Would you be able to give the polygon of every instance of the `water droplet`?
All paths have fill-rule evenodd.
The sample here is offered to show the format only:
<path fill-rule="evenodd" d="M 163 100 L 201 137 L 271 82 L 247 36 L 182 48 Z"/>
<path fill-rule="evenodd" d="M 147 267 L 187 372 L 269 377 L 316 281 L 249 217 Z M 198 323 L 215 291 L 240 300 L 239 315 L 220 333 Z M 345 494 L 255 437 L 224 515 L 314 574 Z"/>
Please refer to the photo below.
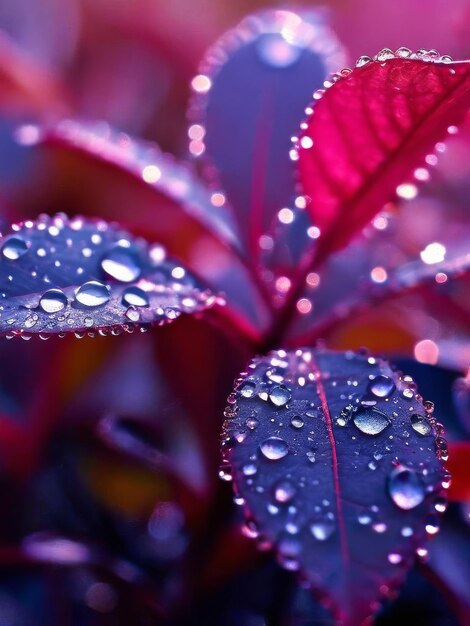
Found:
<path fill-rule="evenodd" d="M 413 414 L 410 419 L 411 422 L 411 426 L 415 432 L 422 436 L 426 436 L 432 434 L 432 429 L 431 425 L 428 420 L 424 417 L 418 414 Z"/>
<path fill-rule="evenodd" d="M 433 535 L 437 534 L 439 530 L 439 521 L 436 515 L 430 515 L 426 518 L 425 525 L 425 529 L 428 534 Z"/>
<path fill-rule="evenodd" d="M 396 553 L 390 553 L 388 556 L 388 561 L 392 564 L 397 564 L 401 563 L 402 559 L 402 557 L 400 554 Z"/>
<path fill-rule="evenodd" d="M 276 484 L 274 490 L 274 496 L 275 500 L 279 503 L 287 503 L 291 501 L 294 496 L 296 492 L 296 488 L 290 481 L 286 480 L 282 480 Z"/>
<path fill-rule="evenodd" d="M 390 377 L 383 375 L 378 375 L 368 383 L 368 392 L 379 398 L 384 399 L 390 396 L 395 389 L 395 385 L 393 381 Z"/>
<path fill-rule="evenodd" d="M 414 395 L 414 393 L 412 389 L 406 388 L 408 389 L 404 389 L 402 393 L 403 397 L 407 399 L 412 399 Z"/>
<path fill-rule="evenodd" d="M 288 388 L 283 385 L 279 385 L 272 388 L 269 393 L 269 398 L 273 404 L 280 407 L 286 405 L 291 398 L 291 394 Z"/>
<path fill-rule="evenodd" d="M 402 466 L 398 466 L 390 474 L 388 480 L 388 491 L 391 498 L 398 507 L 403 510 L 410 510 L 422 503 L 425 497 L 425 485 L 420 475 L 415 470 Z"/>
<path fill-rule="evenodd" d="M 253 382 L 248 381 L 244 381 L 238 388 L 238 390 L 242 396 L 246 398 L 250 398 L 254 396 L 255 392 L 256 386 Z"/>
<path fill-rule="evenodd" d="M 360 513 L 358 516 L 358 520 L 359 524 L 363 525 L 367 525 L 371 523 L 372 519 L 370 515 L 366 513 Z"/>
<path fill-rule="evenodd" d="M 248 429 L 252 430 L 256 429 L 259 424 L 259 420 L 255 417 L 254 416 L 247 418 L 247 419 L 245 423 Z"/>
<path fill-rule="evenodd" d="M 315 454 L 313 451 L 308 451 L 306 454 L 307 457 L 309 462 L 311 463 L 315 463 L 316 459 Z"/>
<path fill-rule="evenodd" d="M 11 260 L 16 260 L 26 253 L 28 249 L 28 244 L 22 237 L 18 236 L 12 236 L 3 243 L 2 248 L 2 254 L 6 259 Z"/>
<path fill-rule="evenodd" d="M 127 305 L 141 307 L 145 307 L 149 306 L 149 299 L 148 295 L 145 291 L 140 288 L 135 286 L 132 286 L 125 289 L 122 296 L 122 304 Z"/>
<path fill-rule="evenodd" d="M 303 427 L 304 426 L 304 422 L 301 418 L 300 416 L 293 416 L 290 421 L 291 424 L 294 428 L 299 429 Z"/>
<path fill-rule="evenodd" d="M 301 53 L 301 48 L 290 43 L 280 34 L 276 33 L 270 33 L 262 36 L 257 45 L 257 51 L 260 58 L 263 62 L 272 67 L 279 68 L 287 68 L 297 62 Z"/>
<path fill-rule="evenodd" d="M 64 309 L 67 304 L 67 298 L 63 291 L 59 289 L 50 289 L 44 293 L 40 299 L 39 304 L 42 310 L 49 314 L 58 312 Z"/>
<path fill-rule="evenodd" d="M 260 449 L 262 453 L 267 459 L 274 460 L 278 460 L 286 456 L 289 450 L 288 445 L 283 439 L 276 437 L 270 437 L 260 444 Z"/>
<path fill-rule="evenodd" d="M 106 253 L 101 262 L 101 267 L 108 275 L 121 282 L 131 282 L 137 279 L 141 273 L 141 266 L 137 252 L 133 247 L 119 243 L 113 247 Z"/>
<path fill-rule="evenodd" d="M 410 527 L 409 527 L 406 526 L 401 529 L 401 531 L 400 535 L 406 538 L 413 536 L 413 529 Z"/>
<path fill-rule="evenodd" d="M 88 281 L 75 290 L 75 299 L 81 304 L 87 307 L 96 307 L 108 303 L 110 296 L 110 288 L 106 285 L 97 281 Z"/>
<path fill-rule="evenodd" d="M 126 311 L 125 314 L 126 318 L 133 322 L 138 322 L 140 319 L 140 314 L 138 310 L 133 306 L 129 306 Z"/>
<path fill-rule="evenodd" d="M 334 533 L 335 525 L 330 521 L 318 521 L 320 522 L 315 522 L 310 525 L 310 530 L 315 539 L 319 541 L 324 541 L 328 539 Z"/>
<path fill-rule="evenodd" d="M 257 466 L 253 463 L 249 463 L 245 465 L 244 465 L 242 469 L 243 474 L 246 476 L 253 476 L 257 471 Z"/>
<path fill-rule="evenodd" d="M 358 410 L 354 415 L 353 421 L 356 427 L 363 433 L 369 435 L 379 435 L 390 423 L 387 416 L 380 411 L 374 408 L 369 408 L 365 407 Z"/>

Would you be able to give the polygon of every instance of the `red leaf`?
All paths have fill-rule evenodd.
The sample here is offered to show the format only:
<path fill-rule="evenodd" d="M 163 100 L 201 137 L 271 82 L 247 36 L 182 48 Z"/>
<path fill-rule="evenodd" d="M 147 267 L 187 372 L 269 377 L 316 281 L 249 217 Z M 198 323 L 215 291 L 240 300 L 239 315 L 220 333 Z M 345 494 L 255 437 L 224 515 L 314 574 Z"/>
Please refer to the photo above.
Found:
<path fill-rule="evenodd" d="M 224 454 L 223 478 L 229 476 L 227 464 L 232 470 L 238 502 L 243 505 L 248 516 L 247 533 L 261 538 L 264 545 L 275 545 L 280 563 L 289 570 L 300 570 L 313 589 L 326 599 L 342 626 L 359 626 L 379 607 L 380 596 L 401 582 L 414 560 L 415 551 L 421 554 L 428 535 L 438 531 L 435 513 L 444 507 L 441 490 L 448 483 L 442 461 L 446 459 L 447 447 L 440 434 L 441 428 L 417 394 L 412 379 L 398 374 L 384 361 L 359 353 L 304 349 L 293 352 L 278 351 L 254 361 L 238 381 L 227 408 L 223 442 Z"/>
<path fill-rule="evenodd" d="M 448 127 L 461 122 L 470 104 L 470 62 L 451 62 L 449 57 L 439 57 L 434 51 L 411 54 L 407 49 L 400 49 L 396 54 L 384 49 L 372 60 L 363 56 L 354 70 L 345 70 L 333 79 L 331 87 L 321 94 L 315 96 L 319 101 L 305 124 L 298 147 L 300 177 L 305 192 L 310 199 L 309 208 L 315 222 L 322 232 L 316 253 L 317 263 L 333 250 L 343 247 L 399 191 L 404 196 L 415 191 L 413 187 L 396 188 L 412 180 L 414 167 L 425 164 L 426 155 L 434 150 L 435 143 L 445 138 Z"/>
<path fill-rule="evenodd" d="M 470 442 L 465 441 L 450 443 L 449 454 L 449 468 L 452 474 L 452 482 L 448 497 L 452 500 L 470 502 Z"/>

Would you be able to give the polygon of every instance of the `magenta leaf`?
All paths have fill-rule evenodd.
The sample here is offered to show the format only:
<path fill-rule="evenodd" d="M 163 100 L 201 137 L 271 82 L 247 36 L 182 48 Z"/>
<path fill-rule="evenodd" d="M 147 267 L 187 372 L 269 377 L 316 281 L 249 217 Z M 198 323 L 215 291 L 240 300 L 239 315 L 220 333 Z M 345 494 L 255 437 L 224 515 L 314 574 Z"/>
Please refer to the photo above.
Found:
<path fill-rule="evenodd" d="M 103 334 L 144 329 L 151 324 L 161 324 L 172 321 L 182 313 L 198 313 L 216 303 L 217 298 L 198 284 L 195 278 L 176 262 L 166 258 L 165 249 L 158 244 L 150 246 L 145 240 L 133 237 L 116 226 L 102 221 L 71 218 L 59 214 L 53 217 L 42 216 L 37 220 L 14 225 L 9 233 L 0 239 L 0 282 L 2 286 L 0 310 L 0 333 L 9 337 L 17 335 L 28 337 L 32 333 L 44 335 L 73 332 L 81 336 L 98 331 Z"/>
<path fill-rule="evenodd" d="M 387 362 L 359 353 L 304 349 L 292 352 L 279 351 L 253 361 L 238 381 L 227 406 L 223 437 L 224 462 L 221 472 L 222 477 L 234 479 L 237 502 L 244 505 L 247 518 L 246 534 L 258 537 L 262 545 L 274 545 L 281 564 L 291 570 L 298 570 L 318 594 L 324 598 L 342 624 L 349 626 L 362 624 L 379 606 L 379 598 L 402 581 L 416 554 L 424 556 L 427 538 L 439 530 L 437 517 L 448 478 L 443 462 L 447 457 L 447 447 L 442 435 L 442 428 L 432 416 L 432 403 L 423 403 L 411 378 L 395 372 Z"/>
<path fill-rule="evenodd" d="M 302 128 L 298 146 L 299 171 L 303 188 L 309 199 L 308 209 L 322 234 L 316 253 L 318 263 L 330 252 L 345 245 L 388 202 L 397 195 L 407 198 L 416 193 L 415 180 L 421 180 L 427 164 L 432 164 L 435 157 L 432 153 L 436 144 L 462 122 L 470 104 L 470 62 L 452 62 L 449 57 L 441 57 L 434 51 L 420 51 L 414 55 L 404 47 L 395 53 L 385 48 L 373 60 L 362 56 L 354 70 L 345 70 L 336 76 L 324 93 L 317 93 L 315 97 L 318 101 L 311 109 L 312 113 Z"/>
<path fill-rule="evenodd" d="M 245 19 L 234 29 L 225 34 L 208 52 L 192 82 L 195 97 L 189 112 L 191 125 L 189 129 L 190 153 L 203 158 L 207 165 L 206 173 L 223 199 L 225 194 L 234 211 L 245 246 L 255 259 L 259 254 L 259 236 L 269 229 L 279 210 L 293 204 L 295 187 L 294 165 L 289 160 L 290 138 L 295 133 L 311 93 L 322 85 L 327 75 L 346 61 L 343 49 L 332 31 L 325 25 L 321 15 L 314 12 L 301 15 L 286 11 L 275 10 L 261 12 Z"/>

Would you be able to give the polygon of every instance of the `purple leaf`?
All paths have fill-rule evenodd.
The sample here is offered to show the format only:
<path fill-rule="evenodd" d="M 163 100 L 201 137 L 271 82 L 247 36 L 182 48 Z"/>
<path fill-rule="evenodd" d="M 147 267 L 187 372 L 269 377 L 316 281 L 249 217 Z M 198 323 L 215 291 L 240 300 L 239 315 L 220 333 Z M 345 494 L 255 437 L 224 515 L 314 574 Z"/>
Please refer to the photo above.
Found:
<path fill-rule="evenodd" d="M 224 461 L 221 473 L 226 478 L 233 474 L 237 501 L 245 506 L 248 534 L 259 537 L 264 545 L 274 545 L 281 564 L 292 570 L 299 570 L 316 592 L 324 598 L 343 625 L 358 625 L 378 609 L 381 596 L 400 582 L 418 554 L 424 555 L 427 536 L 438 531 L 436 515 L 448 477 L 442 463 L 447 457 L 447 446 L 441 436 L 442 428 L 432 416 L 432 403 L 423 403 L 411 378 L 397 373 L 384 361 L 362 354 L 303 349 L 293 352 L 278 351 L 252 362 L 229 398 L 223 437 Z"/>
<path fill-rule="evenodd" d="M 14 225 L 9 233 L 0 239 L 0 282 L 2 286 L 0 316 L 0 333 L 9 337 L 20 335 L 26 338 L 32 333 L 45 335 L 74 332 L 80 336 L 98 331 L 102 334 L 124 331 L 131 332 L 138 328 L 145 329 L 149 324 L 170 322 L 182 313 L 196 313 L 213 305 L 218 299 L 197 283 L 196 279 L 177 263 L 166 258 L 165 250 L 158 244 L 151 246 L 143 239 L 134 238 L 116 226 L 102 221 L 85 220 L 81 218 L 68 219 L 64 214 L 52 217 L 42 216 L 37 220 Z"/>
<path fill-rule="evenodd" d="M 313 90 L 320 87 L 328 74 L 344 63 L 345 55 L 336 37 L 324 23 L 318 12 L 301 15 L 278 10 L 262 12 L 245 19 L 233 30 L 225 34 L 208 52 L 192 82 L 195 95 L 189 114 L 191 125 L 189 131 L 191 153 L 206 158 L 208 176 L 227 198 L 235 213 L 245 246 L 256 259 L 259 253 L 259 238 L 270 226 L 278 211 L 293 202 L 295 182 L 294 169 L 289 157 L 290 139 L 295 132 Z"/>

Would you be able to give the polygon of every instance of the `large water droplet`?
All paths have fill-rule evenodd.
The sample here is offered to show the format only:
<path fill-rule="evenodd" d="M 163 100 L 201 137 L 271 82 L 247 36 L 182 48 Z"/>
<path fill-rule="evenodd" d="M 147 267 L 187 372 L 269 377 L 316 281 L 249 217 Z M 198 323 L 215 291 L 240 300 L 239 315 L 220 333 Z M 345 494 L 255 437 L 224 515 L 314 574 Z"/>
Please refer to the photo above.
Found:
<path fill-rule="evenodd" d="M 260 58 L 263 62 L 272 67 L 279 68 L 286 68 L 293 65 L 299 59 L 301 52 L 301 48 L 290 43 L 281 35 L 276 33 L 262 35 L 257 45 L 257 51 Z"/>
<path fill-rule="evenodd" d="M 269 393 L 269 398 L 273 404 L 280 407 L 285 405 L 291 399 L 291 394 L 288 388 L 283 385 L 279 385 L 272 388 Z"/>
<path fill-rule="evenodd" d="M 84 306 L 89 307 L 96 307 L 108 303 L 110 296 L 110 288 L 106 285 L 97 281 L 88 281 L 75 290 L 75 299 Z"/>
<path fill-rule="evenodd" d="M 422 436 L 426 436 L 432 434 L 432 428 L 427 418 L 418 414 L 413 414 L 410 419 L 411 423 L 411 426 L 415 432 Z"/>
<path fill-rule="evenodd" d="M 59 289 L 50 289 L 44 293 L 40 299 L 39 304 L 40 308 L 47 313 L 55 313 L 60 311 L 64 309 L 67 304 L 67 298 L 63 291 Z"/>
<path fill-rule="evenodd" d="M 275 485 L 274 492 L 274 496 L 275 500 L 279 503 L 287 503 L 291 501 L 294 496 L 296 492 L 296 488 L 290 481 L 286 480 L 281 480 Z"/>
<path fill-rule="evenodd" d="M 135 249 L 127 245 L 117 244 L 106 253 L 101 262 L 101 267 L 108 275 L 121 282 L 131 282 L 135 280 L 140 276 L 141 270 L 141 266 L 138 255 Z"/>
<path fill-rule="evenodd" d="M 22 237 L 18 236 L 12 236 L 3 243 L 2 248 L 2 254 L 6 259 L 11 260 L 16 260 L 26 253 L 28 249 L 28 244 Z"/>
<path fill-rule="evenodd" d="M 393 392 L 395 388 L 395 384 L 391 378 L 384 375 L 378 375 L 368 383 L 368 391 L 375 396 L 379 398 L 385 399 Z"/>
<path fill-rule="evenodd" d="M 278 460 L 286 456 L 289 450 L 288 445 L 283 439 L 276 437 L 270 437 L 260 444 L 260 449 L 263 455 L 267 458 L 271 460 Z"/>
<path fill-rule="evenodd" d="M 334 523 L 331 521 L 324 520 L 326 521 L 321 521 L 315 522 L 310 525 L 310 530 L 313 536 L 319 541 L 325 541 L 333 534 L 335 527 Z"/>
<path fill-rule="evenodd" d="M 124 305 L 134 306 L 141 307 L 145 307 L 149 306 L 149 299 L 148 295 L 145 291 L 140 288 L 136 286 L 132 286 L 125 289 L 122 296 L 122 301 Z"/>
<path fill-rule="evenodd" d="M 365 407 L 358 410 L 354 415 L 353 422 L 358 429 L 365 434 L 370 435 L 379 435 L 390 423 L 387 416 L 376 408 Z"/>
<path fill-rule="evenodd" d="M 400 509 L 409 510 L 414 508 L 423 502 L 425 495 L 425 485 L 420 475 L 414 470 L 403 466 L 399 466 L 390 473 L 388 480 L 388 491 L 390 496 L 393 501 Z"/>

